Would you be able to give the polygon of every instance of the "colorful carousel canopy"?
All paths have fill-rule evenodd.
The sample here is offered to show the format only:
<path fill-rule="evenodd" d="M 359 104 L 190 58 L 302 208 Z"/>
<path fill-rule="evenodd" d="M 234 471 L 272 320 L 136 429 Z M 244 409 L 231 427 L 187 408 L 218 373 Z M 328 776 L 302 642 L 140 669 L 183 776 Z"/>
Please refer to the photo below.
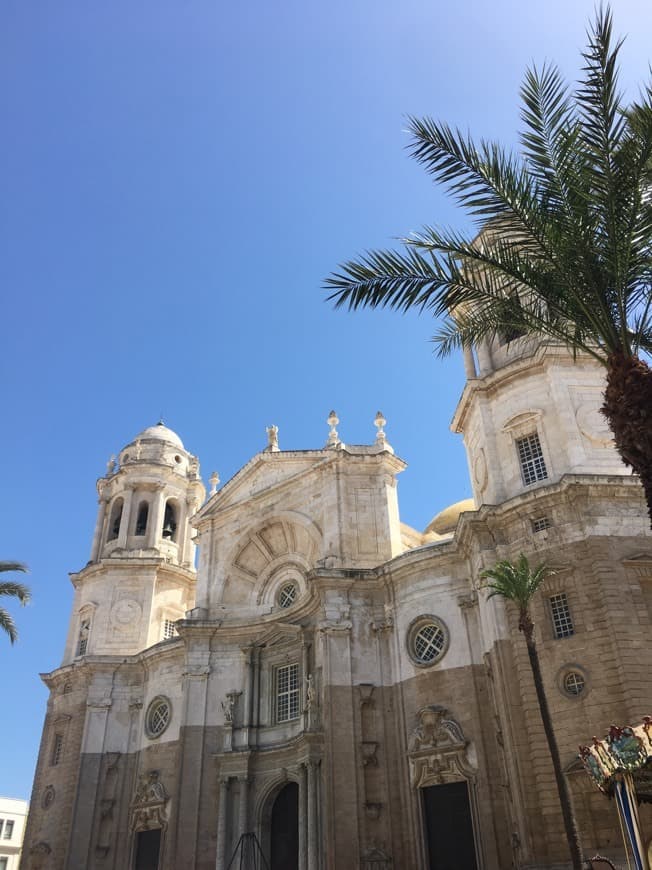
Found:
<path fill-rule="evenodd" d="M 652 717 L 646 716 L 640 725 L 620 727 L 612 725 L 606 738 L 601 740 L 593 736 L 591 746 L 579 746 L 580 758 L 589 774 L 602 792 L 610 796 L 614 794 L 614 785 L 621 775 L 627 773 L 631 774 L 637 801 L 652 803 Z"/>

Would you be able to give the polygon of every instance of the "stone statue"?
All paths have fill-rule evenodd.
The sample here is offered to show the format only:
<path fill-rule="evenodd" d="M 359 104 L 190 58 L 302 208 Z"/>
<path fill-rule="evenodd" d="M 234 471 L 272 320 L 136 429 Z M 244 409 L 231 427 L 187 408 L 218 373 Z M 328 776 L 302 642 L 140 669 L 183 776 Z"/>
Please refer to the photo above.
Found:
<path fill-rule="evenodd" d="M 167 794 L 164 786 L 160 779 L 160 775 L 158 770 L 151 770 L 141 777 L 136 793 L 134 803 L 137 804 L 143 804 L 163 802 L 167 801 Z"/>
<path fill-rule="evenodd" d="M 235 698 L 233 694 L 228 694 L 226 701 L 221 701 L 221 706 L 224 714 L 224 718 L 226 723 L 231 724 L 233 723 L 233 719 L 235 703 Z"/>
<path fill-rule="evenodd" d="M 278 431 L 278 426 L 272 425 L 268 427 L 267 426 L 266 430 L 268 442 L 267 447 L 268 452 L 279 452 Z"/>
<path fill-rule="evenodd" d="M 305 706 L 306 712 L 310 712 L 312 710 L 314 702 L 316 701 L 316 692 L 314 686 L 314 679 L 312 674 L 308 674 L 306 678 L 306 704 Z"/>

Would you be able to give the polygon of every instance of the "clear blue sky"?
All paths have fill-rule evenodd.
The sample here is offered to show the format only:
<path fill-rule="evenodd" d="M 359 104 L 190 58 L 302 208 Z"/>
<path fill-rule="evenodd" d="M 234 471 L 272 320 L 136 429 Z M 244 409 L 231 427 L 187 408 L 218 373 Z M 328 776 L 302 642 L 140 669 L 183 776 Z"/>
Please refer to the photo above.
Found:
<path fill-rule="evenodd" d="M 399 484 L 402 520 L 420 529 L 444 506 L 470 494 L 463 446 L 447 429 L 463 382 L 461 360 L 437 361 L 428 342 L 432 324 L 415 316 L 335 312 L 323 302 L 322 280 L 339 262 L 367 248 L 383 246 L 427 222 L 463 226 L 464 220 L 406 153 L 405 116 L 430 114 L 506 142 L 516 141 L 518 86 L 529 62 L 553 57 L 574 78 L 593 0 L 549 0 L 535 3 L 419 0 L 281 0 L 238 4 L 201 0 L 4 0 L 0 14 L 0 275 L 2 283 L 2 443 L 2 558 L 23 560 L 30 565 L 34 602 L 16 613 L 22 635 L 14 649 L 0 637 L 4 701 L 0 727 L 3 755 L 0 794 L 29 798 L 47 694 L 37 674 L 60 664 L 72 597 L 68 574 L 87 562 L 96 511 L 95 481 L 110 456 L 161 415 L 200 459 L 204 480 L 216 468 L 224 481 L 265 444 L 265 425 L 276 423 L 282 449 L 319 447 L 326 441 L 328 411 L 337 409 L 343 441 L 371 442 L 375 411 L 386 413 L 388 439 L 409 465 Z M 640 81 L 647 72 L 652 16 L 650 3 L 618 0 L 614 7 L 617 31 L 628 35 L 623 57 L 626 86 Z"/>

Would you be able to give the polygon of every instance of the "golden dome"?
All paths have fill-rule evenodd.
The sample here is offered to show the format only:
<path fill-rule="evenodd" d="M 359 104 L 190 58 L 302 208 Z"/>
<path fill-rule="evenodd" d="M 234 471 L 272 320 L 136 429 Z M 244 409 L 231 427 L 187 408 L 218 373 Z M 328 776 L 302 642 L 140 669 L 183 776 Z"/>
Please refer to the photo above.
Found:
<path fill-rule="evenodd" d="M 425 534 L 434 532 L 440 535 L 450 534 L 454 532 L 459 518 L 464 511 L 476 511 L 475 502 L 473 498 L 468 498 L 455 503 L 445 508 L 434 517 L 426 528 Z"/>

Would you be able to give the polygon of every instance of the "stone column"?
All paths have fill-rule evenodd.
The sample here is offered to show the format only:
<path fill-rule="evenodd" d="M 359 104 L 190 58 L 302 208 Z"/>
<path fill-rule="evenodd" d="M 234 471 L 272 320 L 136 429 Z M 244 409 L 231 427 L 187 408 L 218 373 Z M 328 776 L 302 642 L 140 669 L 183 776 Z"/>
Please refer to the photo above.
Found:
<path fill-rule="evenodd" d="M 299 870 L 307 870 L 308 866 L 308 848 L 307 825 L 307 776 L 306 765 L 302 764 L 299 768 Z"/>
<path fill-rule="evenodd" d="M 307 764 L 307 811 L 308 823 L 307 827 L 308 839 L 308 870 L 318 870 L 318 839 L 317 794 L 318 772 L 317 767 L 317 763 L 310 760 Z"/>
<path fill-rule="evenodd" d="M 477 354 L 480 372 L 480 376 L 483 377 L 493 371 L 493 362 L 488 341 L 484 338 L 476 347 Z"/>
<path fill-rule="evenodd" d="M 226 864 L 226 842 L 227 820 L 227 805 L 229 781 L 228 777 L 221 777 L 219 780 L 219 796 L 218 815 L 216 835 L 217 841 L 216 870 L 225 870 Z"/>
<path fill-rule="evenodd" d="M 95 563 L 98 559 L 100 554 L 100 550 L 103 538 L 105 518 L 108 501 L 103 496 L 99 501 L 99 509 L 93 541 L 90 561 Z"/>
<path fill-rule="evenodd" d="M 246 775 L 239 778 L 240 791 L 239 798 L 239 827 L 241 836 L 248 833 L 248 797 L 249 779 Z"/>
<path fill-rule="evenodd" d="M 180 565 L 184 560 L 184 552 L 187 535 L 187 523 L 188 509 L 186 500 L 181 497 L 178 501 L 177 534 L 177 560 Z"/>
<path fill-rule="evenodd" d="M 134 496 L 133 488 L 127 486 L 123 494 L 123 507 L 117 545 L 118 547 L 123 548 L 127 546 L 127 540 Z"/>
<path fill-rule="evenodd" d="M 255 646 L 248 646 L 241 649 L 246 662 L 246 677 L 243 697 L 241 743 L 240 748 L 249 748 L 250 744 L 254 706 L 255 651 Z"/>
<path fill-rule="evenodd" d="M 151 503 L 151 514 L 148 518 L 148 525 L 146 541 L 146 548 L 157 548 L 161 535 L 162 515 L 163 511 L 164 499 L 162 488 L 158 488 L 155 493 Z"/>
<path fill-rule="evenodd" d="M 472 379 L 477 377 L 475 362 L 473 354 L 473 350 L 471 346 L 465 346 L 463 349 L 463 354 L 466 379 Z"/>
<path fill-rule="evenodd" d="M 180 774 L 178 786 L 178 801 L 177 822 L 174 841 L 171 846 L 176 850 L 177 867 L 194 867 L 197 861 L 198 827 L 200 802 L 202 795 L 202 777 L 201 772 L 205 769 L 204 758 L 205 749 L 204 736 L 208 682 L 210 671 L 209 661 L 210 655 L 208 650 L 196 650 L 193 654 L 193 661 L 187 663 L 183 676 L 183 692 L 185 699 L 182 714 L 184 725 L 180 750 Z"/>

